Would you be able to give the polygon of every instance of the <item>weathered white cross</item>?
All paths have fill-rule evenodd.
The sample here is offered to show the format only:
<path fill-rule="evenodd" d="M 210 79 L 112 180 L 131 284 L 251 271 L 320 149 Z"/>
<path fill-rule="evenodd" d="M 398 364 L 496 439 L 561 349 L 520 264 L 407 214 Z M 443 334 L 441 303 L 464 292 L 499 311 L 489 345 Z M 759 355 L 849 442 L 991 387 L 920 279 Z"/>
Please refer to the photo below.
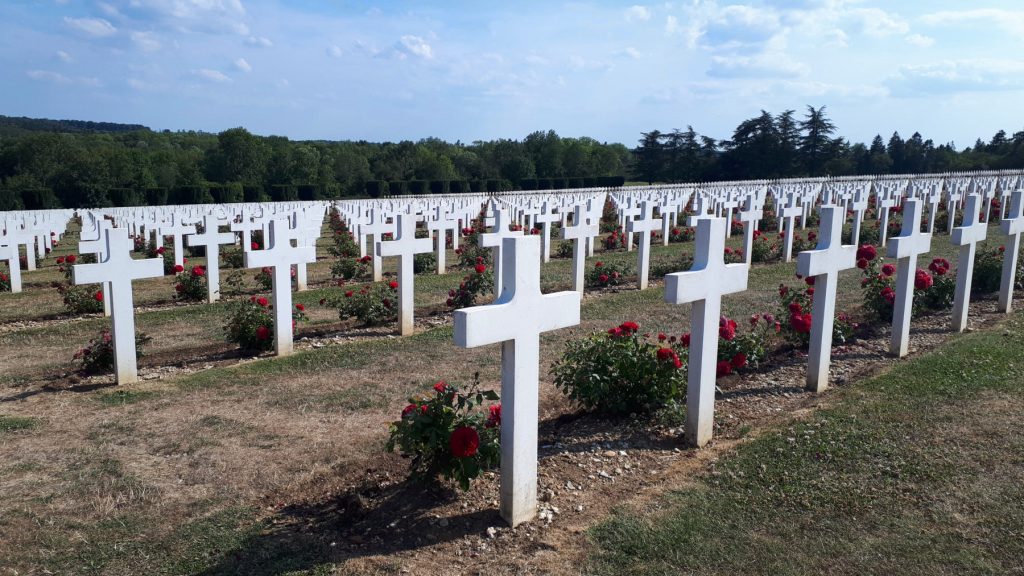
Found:
<path fill-rule="evenodd" d="M 900 235 L 891 238 L 887 248 L 887 256 L 897 259 L 896 283 L 890 346 L 890 353 L 899 357 L 906 356 L 909 350 L 909 335 L 918 255 L 929 253 L 931 246 L 932 234 L 921 230 L 920 222 L 923 209 L 923 200 L 915 198 L 905 200 L 903 211 L 904 217 Z"/>
<path fill-rule="evenodd" d="M 982 200 L 978 194 L 968 194 L 966 201 L 961 226 L 954 228 L 951 237 L 952 244 L 960 247 L 957 270 L 956 288 L 954 302 L 952 328 L 958 332 L 964 331 L 967 325 L 972 277 L 977 244 L 985 240 L 987 236 L 987 224 L 981 220 L 979 212 L 981 208 Z"/>
<path fill-rule="evenodd" d="M 641 290 L 646 289 L 648 285 L 651 233 L 661 227 L 662 219 L 653 217 L 653 211 L 654 207 L 651 201 L 644 200 L 641 205 L 636 218 L 631 219 L 627 225 L 627 230 L 630 235 L 639 233 L 638 262 L 638 285 Z"/>
<path fill-rule="evenodd" d="M 315 262 L 315 249 L 311 246 L 292 246 L 292 234 L 286 217 L 277 217 L 269 221 L 268 239 L 266 249 L 246 252 L 243 255 L 246 268 L 258 268 L 269 267 L 273 269 L 272 280 L 272 297 L 274 309 L 275 349 L 276 356 L 284 356 L 290 354 L 293 350 L 292 294 L 291 285 L 291 266 L 299 262 Z"/>
<path fill-rule="evenodd" d="M 102 252 L 106 257 L 98 263 L 73 265 L 72 274 L 75 285 L 100 283 L 109 286 L 109 292 L 103 296 L 111 301 L 112 329 L 116 382 L 123 384 L 138 381 L 136 351 L 132 280 L 163 276 L 163 259 L 157 258 L 135 260 L 131 258 L 132 242 L 128 237 L 127 229 L 106 228 L 101 231 L 106 245 Z"/>
<path fill-rule="evenodd" d="M 750 266 L 742 263 L 724 264 L 725 227 L 728 223 L 722 218 L 704 217 L 697 221 L 695 260 L 691 270 L 666 275 L 665 302 L 676 304 L 693 303 L 691 315 L 691 342 L 688 368 L 686 438 L 691 445 L 701 447 L 711 439 L 713 428 L 714 400 L 718 344 L 718 330 L 722 296 L 746 290 Z"/>
<path fill-rule="evenodd" d="M 81 254 L 95 254 L 97 263 L 103 261 L 107 258 L 106 250 L 107 246 L 106 238 L 104 230 L 112 228 L 112 221 L 104 219 L 94 219 L 92 230 L 82 230 L 78 249 Z M 112 314 L 110 294 L 110 285 L 109 282 L 102 285 L 103 294 L 107 296 L 103 298 L 104 311 L 104 315 L 108 317 Z"/>
<path fill-rule="evenodd" d="M 182 215 L 178 213 L 172 213 L 171 219 L 171 223 L 165 226 L 161 226 L 159 230 L 159 235 L 162 243 L 162 237 L 172 236 L 173 242 L 173 253 L 175 265 L 179 265 L 183 266 L 184 262 L 183 244 L 182 237 L 188 234 L 195 234 L 196 228 L 194 224 L 182 224 Z"/>
<path fill-rule="evenodd" d="M 739 213 L 739 218 L 744 224 L 744 257 L 745 263 L 749 265 L 752 261 L 752 257 L 754 234 L 758 228 L 758 224 L 763 216 L 763 202 L 764 196 L 761 196 L 759 192 L 751 192 L 747 198 L 743 209 Z"/>
<path fill-rule="evenodd" d="M 550 249 L 551 227 L 552 223 L 560 220 L 560 216 L 551 201 L 544 201 L 539 212 L 534 216 L 533 221 L 535 225 L 542 224 L 541 235 L 541 247 L 542 261 L 546 263 L 550 261 Z"/>
<path fill-rule="evenodd" d="M 368 222 L 363 225 L 361 229 L 362 233 L 370 236 L 370 243 L 373 248 L 371 257 L 372 261 L 372 278 L 374 282 L 380 282 L 382 279 L 382 264 L 379 256 L 377 256 L 375 247 L 385 233 L 394 233 L 394 225 L 387 222 L 387 216 L 380 207 L 373 208 L 368 217 Z M 360 242 L 364 241 L 360 238 Z"/>
<path fill-rule="evenodd" d="M 501 342 L 501 393 L 502 407 L 500 483 L 501 515 L 513 527 L 534 518 L 537 510 L 537 446 L 538 442 L 540 333 L 579 324 L 581 295 L 577 292 L 562 292 L 544 295 L 540 290 L 540 260 L 539 239 L 531 236 L 503 238 L 503 286 L 499 297 L 493 304 L 457 310 L 454 315 L 454 339 L 457 346 L 467 349 Z"/>
<path fill-rule="evenodd" d="M 446 271 L 447 237 L 449 231 L 452 231 L 453 241 L 453 245 L 459 235 L 458 224 L 458 219 L 454 213 L 446 211 L 444 206 L 437 206 L 434 210 L 434 215 L 427 220 L 427 229 L 433 234 L 436 253 L 437 267 L 437 274 L 444 274 Z"/>
<path fill-rule="evenodd" d="M 1012 306 L 1016 270 L 1020 248 L 1020 241 L 1021 235 L 1024 231 L 1024 194 L 1024 190 L 1015 190 L 1010 198 L 1010 206 L 1005 218 L 1001 220 L 1000 226 L 1001 232 L 1009 237 L 1005 247 L 999 298 L 999 309 L 1005 313 L 1010 313 Z"/>
<path fill-rule="evenodd" d="M 633 250 L 633 234 L 628 231 L 631 221 L 640 214 L 640 207 L 637 205 L 631 204 L 627 204 L 622 206 L 619 210 L 620 225 L 626 238 L 627 253 Z"/>
<path fill-rule="evenodd" d="M 598 235 L 600 227 L 596 224 L 588 224 L 587 211 L 582 205 L 576 205 L 573 212 L 573 224 L 564 226 L 562 230 L 562 238 L 566 240 L 573 240 L 573 290 L 579 293 L 583 293 L 585 284 L 586 239 Z"/>
<path fill-rule="evenodd" d="M 786 205 L 781 208 L 779 215 L 784 222 L 784 245 L 783 252 L 785 261 L 788 262 L 792 260 L 792 253 L 795 230 L 795 222 L 796 218 L 803 215 L 804 208 L 797 204 L 797 193 L 791 192 L 787 194 Z"/>
<path fill-rule="evenodd" d="M 231 231 L 240 235 L 241 245 L 243 252 L 247 252 L 251 250 L 252 242 L 251 237 L 251 233 L 256 230 L 262 230 L 262 220 L 255 220 L 252 218 L 251 211 L 243 207 L 238 216 L 238 221 L 232 221 L 230 224 Z"/>
<path fill-rule="evenodd" d="M 507 222 L 508 214 L 507 210 L 495 203 L 492 207 L 493 211 L 493 232 L 480 234 L 479 238 L 480 246 L 492 248 L 492 256 L 494 275 L 494 296 L 499 296 L 503 284 L 503 264 L 504 260 L 502 256 L 503 242 L 505 238 L 514 237 L 523 235 L 522 231 L 511 231 Z"/>
<path fill-rule="evenodd" d="M 375 253 L 379 258 L 395 256 L 399 257 L 399 270 L 398 274 L 399 294 L 399 320 L 400 332 L 402 336 L 414 334 L 414 259 L 416 254 L 431 252 L 434 244 L 430 238 L 416 238 L 416 216 L 412 214 L 399 214 L 395 216 L 398 236 L 393 241 L 381 241 L 376 244 Z"/>
<path fill-rule="evenodd" d="M 219 280 L 219 249 L 220 245 L 234 244 L 235 234 L 231 232 L 219 232 L 219 226 L 227 223 L 227 218 L 220 218 L 212 214 L 203 216 L 204 233 L 190 234 L 186 236 L 186 241 L 189 247 L 205 247 L 207 262 L 206 275 L 208 294 L 208 302 L 212 303 L 220 299 Z"/>
<path fill-rule="evenodd" d="M 798 255 L 797 272 L 802 275 L 815 278 L 808 368 L 806 384 L 808 390 L 820 392 L 827 388 L 831 354 L 837 287 L 839 272 L 854 267 L 857 247 L 853 245 L 842 245 L 842 235 L 846 209 L 840 206 L 831 205 L 820 208 L 820 234 L 816 249 L 802 252 Z"/>
<path fill-rule="evenodd" d="M 18 244 L 13 242 L 6 236 L 0 236 L 0 260 L 8 261 L 9 279 L 12 293 L 20 293 L 22 289 L 20 262 L 20 258 Z"/>

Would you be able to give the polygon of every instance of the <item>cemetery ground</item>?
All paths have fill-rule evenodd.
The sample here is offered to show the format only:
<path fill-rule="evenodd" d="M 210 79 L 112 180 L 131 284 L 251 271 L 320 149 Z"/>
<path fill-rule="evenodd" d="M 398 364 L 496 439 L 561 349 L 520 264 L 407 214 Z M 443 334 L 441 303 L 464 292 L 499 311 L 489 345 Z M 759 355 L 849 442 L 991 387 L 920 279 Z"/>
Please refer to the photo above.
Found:
<path fill-rule="evenodd" d="M 993 299 L 972 304 L 970 335 L 950 335 L 948 313 L 925 317 L 911 326 L 912 360 L 896 361 L 887 356 L 887 330 L 872 332 L 833 352 L 833 391 L 819 397 L 803 391 L 806 356 L 784 350 L 756 373 L 720 379 L 714 442 L 703 450 L 685 449 L 678 417 L 609 421 L 581 414 L 553 387 L 545 372 L 569 340 L 634 319 L 644 332 L 688 332 L 688 307 L 665 304 L 660 280 L 643 292 L 630 286 L 585 295 L 580 326 L 542 335 L 540 488 L 544 518 L 510 531 L 497 516 L 497 479 L 490 475 L 466 493 L 405 482 L 406 462 L 382 451 L 388 428 L 412 394 L 425 393 L 437 379 L 468 383 L 476 372 L 489 388 L 498 384 L 500 348 L 456 349 L 444 300 L 466 271 L 416 277 L 417 335 L 398 339 L 392 325 L 367 330 L 338 320 L 335 311 L 317 305 L 334 288 L 323 260 L 311 267 L 312 290 L 294 295 L 313 319 L 296 333 L 298 353 L 288 358 L 242 358 L 221 337 L 227 303 L 175 305 L 171 277 L 136 282 L 137 328 L 154 338 L 140 362 L 141 383 L 116 387 L 108 377 L 79 378 L 70 372 L 70 356 L 109 321 L 98 315 L 69 319 L 49 282 L 58 278 L 51 258 L 44 269 L 26 275 L 26 293 L 0 297 L 0 487 L 0 567 L 12 574 L 62 574 L 497 573 L 857 572 L 894 573 L 1013 572 L 1024 557 L 1024 513 L 1020 504 L 1024 446 L 1015 426 L 1024 417 L 1024 381 L 1018 373 L 1024 318 L 997 315 Z M 724 298 L 724 313 L 741 321 L 756 312 L 776 312 L 780 281 L 796 287 L 795 263 L 753 266 L 749 291 Z M 841 274 L 838 309 L 853 311 L 861 300 L 859 269 Z M 541 268 L 544 291 L 568 288 L 570 261 L 557 259 Z M 689 244 L 654 247 L 652 269 L 694 248 Z M 587 262 L 635 263 L 636 252 L 599 253 Z M 952 256 L 947 236 L 939 235 L 932 256 Z M 69 236 L 55 255 L 76 244 Z"/>

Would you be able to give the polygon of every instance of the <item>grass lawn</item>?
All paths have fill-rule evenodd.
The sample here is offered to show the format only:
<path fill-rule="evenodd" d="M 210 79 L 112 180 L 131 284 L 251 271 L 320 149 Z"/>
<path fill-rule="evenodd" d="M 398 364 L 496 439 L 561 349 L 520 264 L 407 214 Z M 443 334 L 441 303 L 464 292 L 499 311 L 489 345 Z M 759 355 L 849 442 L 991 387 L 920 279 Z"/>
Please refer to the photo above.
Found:
<path fill-rule="evenodd" d="M 593 545 L 591 574 L 1007 574 L 1024 572 L 1024 438 L 1019 432 L 1024 416 L 1024 375 L 1020 370 L 1024 340 L 1024 315 L 1017 314 L 1000 330 L 966 334 L 934 353 L 898 365 L 889 373 L 836 393 L 833 405 L 769 431 L 727 455 L 687 487 L 636 507 L 624 507 L 589 533 Z"/>

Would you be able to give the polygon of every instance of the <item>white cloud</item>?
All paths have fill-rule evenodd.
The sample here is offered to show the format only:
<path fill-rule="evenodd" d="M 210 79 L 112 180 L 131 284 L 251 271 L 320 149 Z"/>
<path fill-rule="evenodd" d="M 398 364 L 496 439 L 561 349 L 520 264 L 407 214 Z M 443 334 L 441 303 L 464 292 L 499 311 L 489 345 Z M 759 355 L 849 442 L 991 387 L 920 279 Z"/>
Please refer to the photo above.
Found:
<path fill-rule="evenodd" d="M 234 67 L 239 70 L 247 73 L 252 71 L 252 67 L 245 58 L 239 58 L 233 62 Z"/>
<path fill-rule="evenodd" d="M 290 83 L 289 80 L 285 79 L 281 79 L 276 82 L 275 81 L 275 86 L 281 89 L 286 89 L 290 87 Z"/>
<path fill-rule="evenodd" d="M 630 46 L 618 51 L 613 52 L 613 55 L 622 57 L 626 57 L 632 59 L 639 59 L 642 57 L 642 53 L 634 47 Z"/>
<path fill-rule="evenodd" d="M 131 39 L 139 49 L 148 52 L 153 52 L 160 49 L 161 45 L 153 33 L 136 31 L 131 33 Z"/>
<path fill-rule="evenodd" d="M 230 77 L 219 71 L 210 69 L 204 69 L 197 69 L 192 71 L 192 74 L 197 77 L 209 81 L 219 83 L 226 83 L 232 81 Z"/>
<path fill-rule="evenodd" d="M 426 59 L 433 59 L 433 53 L 432 48 L 421 36 L 405 35 L 395 44 L 395 52 L 399 58 L 404 59 L 409 56 L 414 56 Z"/>
<path fill-rule="evenodd" d="M 141 91 L 152 91 L 157 90 L 157 86 L 153 84 L 139 79 L 133 78 L 129 78 L 126 82 L 130 87 L 136 90 Z"/>
<path fill-rule="evenodd" d="M 225 31 L 241 35 L 249 35 L 249 27 L 243 22 L 246 12 L 241 0 L 129 0 L 123 9 L 129 17 L 152 22 L 161 22 L 172 28 L 188 32 L 196 31 L 217 34 Z"/>
<path fill-rule="evenodd" d="M 749 51 L 759 50 L 767 41 L 785 31 L 778 14 L 774 11 L 745 5 L 730 5 L 713 14 L 705 21 L 702 29 L 695 33 L 695 37 L 699 37 L 703 46 L 714 50 Z"/>
<path fill-rule="evenodd" d="M 89 36 L 98 38 L 110 36 L 116 33 L 117 29 L 107 20 L 99 18 L 77 18 L 65 17 L 64 22 L 69 26 Z"/>
<path fill-rule="evenodd" d="M 849 13 L 852 18 L 859 22 L 862 32 L 869 36 L 878 37 L 882 37 L 899 34 L 906 34 L 909 30 L 908 24 L 898 16 L 877 8 L 862 8 L 849 11 Z"/>
<path fill-rule="evenodd" d="M 265 37 L 259 36 L 250 36 L 246 39 L 246 43 L 253 46 L 265 48 L 269 48 L 273 47 L 273 42 L 269 39 Z"/>
<path fill-rule="evenodd" d="M 30 70 L 25 73 L 28 77 L 34 80 L 62 84 L 68 84 L 72 82 L 72 80 L 66 76 L 55 72 L 43 70 Z"/>
<path fill-rule="evenodd" d="M 991 8 L 976 9 L 959 11 L 941 11 L 925 15 L 920 20 L 926 24 L 939 26 L 944 25 L 956 25 L 972 23 L 995 26 L 1008 32 L 1024 36 L 1024 11 L 1014 11 Z"/>
<path fill-rule="evenodd" d="M 896 75 L 887 79 L 885 83 L 896 96 L 913 96 L 970 92 L 1011 91 L 1024 90 L 1024 61 L 995 59 L 963 59 L 950 60 L 923 65 L 910 65 L 901 67 Z"/>
<path fill-rule="evenodd" d="M 627 22 L 640 21 L 648 21 L 651 17 L 651 13 L 649 9 L 643 6 L 638 5 L 634 5 L 625 10 L 625 18 Z"/>
<path fill-rule="evenodd" d="M 78 83 L 86 86 L 95 87 L 101 87 L 103 84 L 98 78 L 94 77 L 82 77 L 77 80 Z"/>
<path fill-rule="evenodd" d="M 97 2 L 98 8 L 105 14 L 110 17 L 117 18 L 122 16 L 119 10 L 114 6 L 105 2 Z"/>
<path fill-rule="evenodd" d="M 677 17 L 672 15 L 666 16 L 665 27 L 665 33 L 670 36 L 674 35 L 680 29 L 679 22 Z"/>
<path fill-rule="evenodd" d="M 765 53 L 752 56 L 712 56 L 711 65 L 707 72 L 707 76 L 719 78 L 793 78 L 802 76 L 807 73 L 807 66 L 802 63 L 793 60 L 784 54 L 778 53 Z"/>
<path fill-rule="evenodd" d="M 572 69 L 577 70 L 605 71 L 610 70 L 614 67 L 612 64 L 599 60 L 591 60 L 577 55 L 569 56 L 569 64 Z"/>
<path fill-rule="evenodd" d="M 910 44 L 919 47 L 926 48 L 934 45 L 935 39 L 928 36 L 914 33 L 905 37 L 905 41 Z"/>
<path fill-rule="evenodd" d="M 57 58 L 61 60 L 62 62 L 66 63 L 70 63 L 74 62 L 73 57 L 67 52 L 59 49 L 56 53 Z"/>
<path fill-rule="evenodd" d="M 334 58 L 341 59 L 344 53 L 340 47 L 336 45 L 331 45 L 327 50 L 328 55 Z"/>

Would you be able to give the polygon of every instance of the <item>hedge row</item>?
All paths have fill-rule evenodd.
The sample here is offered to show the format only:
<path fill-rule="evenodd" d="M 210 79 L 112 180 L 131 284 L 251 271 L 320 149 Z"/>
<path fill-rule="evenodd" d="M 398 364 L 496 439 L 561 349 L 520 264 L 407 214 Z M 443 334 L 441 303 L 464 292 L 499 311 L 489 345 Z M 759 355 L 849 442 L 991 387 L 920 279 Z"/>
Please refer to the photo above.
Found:
<path fill-rule="evenodd" d="M 395 181 L 373 180 L 366 182 L 366 194 L 372 198 L 386 196 L 440 194 L 481 193 L 517 190 L 508 180 L 492 180 L 448 181 L 429 181 L 423 180 Z M 623 186 L 626 179 L 621 176 L 614 177 L 523 179 L 518 190 L 551 190 L 556 189 Z"/>

